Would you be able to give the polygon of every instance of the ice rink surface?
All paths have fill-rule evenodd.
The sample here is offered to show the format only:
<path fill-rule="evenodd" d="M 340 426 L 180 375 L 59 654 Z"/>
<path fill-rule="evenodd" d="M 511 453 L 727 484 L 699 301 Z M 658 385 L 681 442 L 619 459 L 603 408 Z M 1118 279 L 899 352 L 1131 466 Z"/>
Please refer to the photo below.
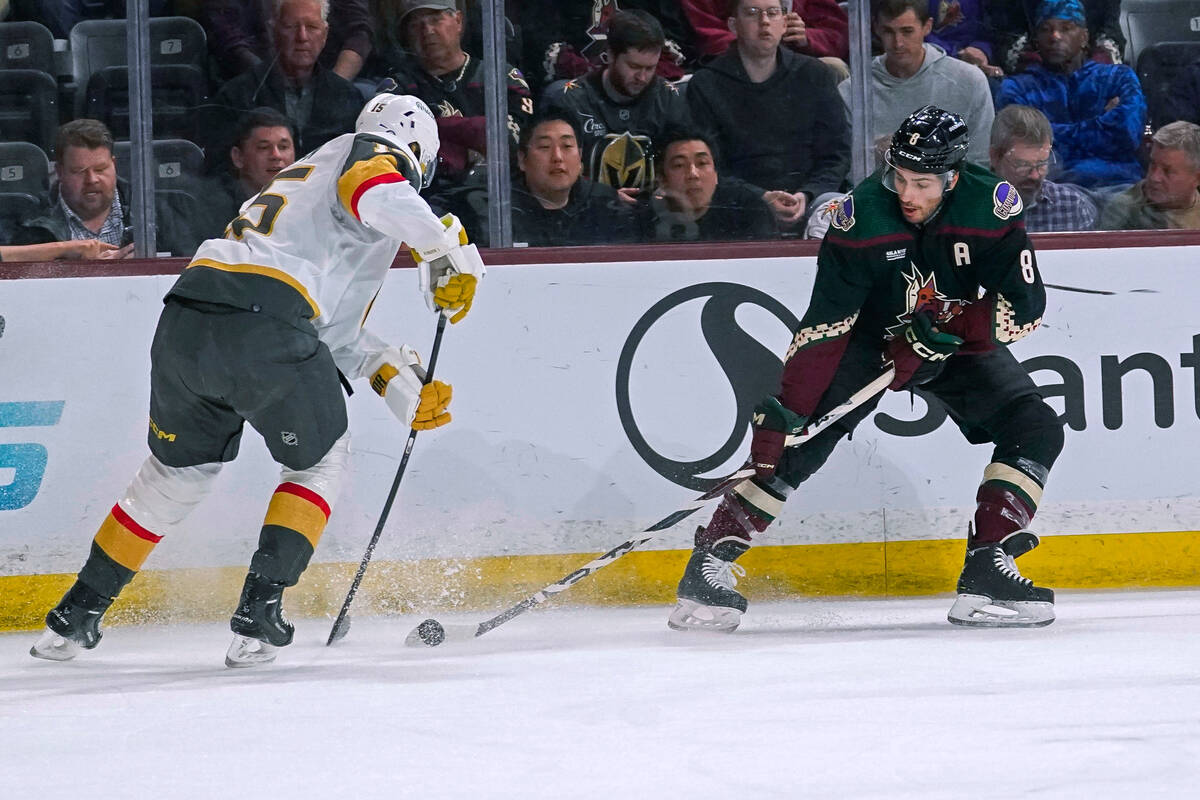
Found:
<path fill-rule="evenodd" d="M 97 649 L 68 664 L 30 659 L 31 633 L 0 635 L 0 796 L 8 798 L 189 800 L 271 796 L 283 798 L 674 798 L 1186 798 L 1200 795 L 1200 591 L 1059 593 L 1057 623 L 1037 630 L 961 629 L 944 622 L 950 599 L 826 600 L 752 605 L 741 629 L 733 635 L 681 634 L 665 628 L 666 608 L 605 609 L 555 608 L 530 612 L 475 641 L 431 649 L 403 647 L 403 637 L 422 617 L 357 619 L 345 641 L 326 649 L 329 620 L 299 619 L 297 639 L 270 667 L 229 671 L 222 662 L 231 635 L 224 625 L 113 627 Z M 485 614 L 441 617 L 447 622 L 478 622 Z"/>

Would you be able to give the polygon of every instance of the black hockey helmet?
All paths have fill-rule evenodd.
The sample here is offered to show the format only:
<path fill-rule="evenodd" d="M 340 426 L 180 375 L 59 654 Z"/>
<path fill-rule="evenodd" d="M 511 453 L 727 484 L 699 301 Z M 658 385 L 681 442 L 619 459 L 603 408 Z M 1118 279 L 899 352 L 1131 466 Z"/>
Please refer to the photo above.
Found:
<path fill-rule="evenodd" d="M 944 110 L 933 105 L 927 105 L 911 114 L 901 125 L 894 135 L 885 157 L 889 166 L 917 172 L 941 174 L 956 169 L 965 157 L 969 141 L 968 126 L 961 116 Z"/>

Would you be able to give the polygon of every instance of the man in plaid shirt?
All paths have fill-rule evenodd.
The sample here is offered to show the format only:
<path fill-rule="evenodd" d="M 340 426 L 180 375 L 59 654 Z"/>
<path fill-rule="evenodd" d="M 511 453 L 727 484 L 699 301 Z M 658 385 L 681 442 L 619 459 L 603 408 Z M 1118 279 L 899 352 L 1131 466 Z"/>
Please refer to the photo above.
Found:
<path fill-rule="evenodd" d="M 123 258 L 133 253 L 124 231 L 133 224 L 132 210 L 125 187 L 117 174 L 112 134 L 104 123 L 93 119 L 77 119 L 60 126 L 55 144 L 55 163 L 56 181 L 50 192 L 49 204 L 37 217 L 25 220 L 12 232 L 10 245 L 24 245 L 93 239 L 121 248 L 114 257 Z M 198 201 L 185 192 L 173 192 L 164 197 L 156 197 L 156 252 L 168 252 L 174 255 L 191 255 L 204 237 L 205 231 L 198 227 Z"/>
<path fill-rule="evenodd" d="M 1046 179 L 1055 161 L 1052 149 L 1052 131 L 1048 118 L 1040 111 L 1029 106 L 1009 105 L 996 114 L 991 133 L 989 152 L 992 171 L 1016 187 L 1026 208 L 1025 217 L 1026 229 L 1031 232 L 1080 231 L 1093 230 L 1098 216 L 1097 206 L 1085 190 L 1073 184 L 1052 182 Z"/>

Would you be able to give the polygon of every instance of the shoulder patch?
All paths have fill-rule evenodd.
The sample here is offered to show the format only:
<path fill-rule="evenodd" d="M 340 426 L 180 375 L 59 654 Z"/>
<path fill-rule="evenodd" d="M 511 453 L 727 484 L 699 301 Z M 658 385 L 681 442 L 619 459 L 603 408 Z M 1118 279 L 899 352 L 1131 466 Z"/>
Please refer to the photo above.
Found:
<path fill-rule="evenodd" d="M 1017 190 L 1012 184 L 1002 181 L 995 186 L 993 193 L 994 207 L 993 211 L 996 217 L 1002 220 L 1006 220 L 1021 213 L 1023 209 L 1023 203 Z"/>
<path fill-rule="evenodd" d="M 830 225 L 844 232 L 848 232 L 854 225 L 856 221 L 854 215 L 854 203 L 852 195 L 847 195 L 831 202 L 830 211 L 831 220 Z"/>

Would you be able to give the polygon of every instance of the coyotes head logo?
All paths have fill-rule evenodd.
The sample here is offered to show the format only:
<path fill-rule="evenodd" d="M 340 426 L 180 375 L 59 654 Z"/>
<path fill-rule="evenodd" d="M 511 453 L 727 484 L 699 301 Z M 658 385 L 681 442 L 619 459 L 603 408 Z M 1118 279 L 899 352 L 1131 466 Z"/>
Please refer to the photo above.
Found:
<path fill-rule="evenodd" d="M 927 314 L 932 317 L 935 323 L 944 322 L 962 313 L 966 304 L 963 300 L 946 297 L 937 287 L 936 277 L 932 272 L 928 275 L 923 274 L 915 264 L 910 261 L 911 272 L 901 274 L 906 283 L 905 312 L 896 315 L 897 323 L 884 329 L 889 339 L 901 333 L 917 314 Z"/>

